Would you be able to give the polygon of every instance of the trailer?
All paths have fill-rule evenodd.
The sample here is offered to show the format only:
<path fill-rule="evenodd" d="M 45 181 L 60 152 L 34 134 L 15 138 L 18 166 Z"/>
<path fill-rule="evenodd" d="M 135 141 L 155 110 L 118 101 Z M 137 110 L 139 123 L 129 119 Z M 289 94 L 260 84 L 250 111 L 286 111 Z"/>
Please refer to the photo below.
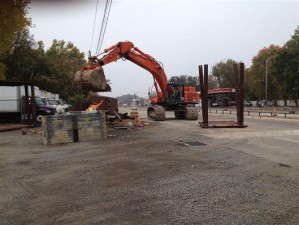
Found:
<path fill-rule="evenodd" d="M 52 107 L 41 104 L 41 101 L 38 101 L 40 95 L 43 95 L 43 91 L 41 90 L 30 82 L 25 82 L 5 81 L 1 80 L 0 83 L 0 123 L 9 122 L 20 122 L 23 124 L 32 124 L 36 123 L 38 118 L 42 116 L 56 113 L 56 109 Z M 30 86 L 30 91 L 28 90 Z"/>

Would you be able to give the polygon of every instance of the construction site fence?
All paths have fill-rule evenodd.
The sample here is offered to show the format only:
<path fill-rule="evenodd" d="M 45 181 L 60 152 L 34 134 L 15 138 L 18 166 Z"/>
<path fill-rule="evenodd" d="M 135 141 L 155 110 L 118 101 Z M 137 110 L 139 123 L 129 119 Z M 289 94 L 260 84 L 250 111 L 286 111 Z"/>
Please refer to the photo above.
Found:
<path fill-rule="evenodd" d="M 244 116 L 248 116 L 269 117 L 292 118 L 299 119 L 299 112 L 298 112 L 291 110 L 287 112 L 268 111 L 248 111 L 244 110 Z M 230 115 L 235 115 L 238 113 L 234 110 L 220 109 L 213 109 L 215 110 L 209 109 L 209 113 L 223 114 Z"/>

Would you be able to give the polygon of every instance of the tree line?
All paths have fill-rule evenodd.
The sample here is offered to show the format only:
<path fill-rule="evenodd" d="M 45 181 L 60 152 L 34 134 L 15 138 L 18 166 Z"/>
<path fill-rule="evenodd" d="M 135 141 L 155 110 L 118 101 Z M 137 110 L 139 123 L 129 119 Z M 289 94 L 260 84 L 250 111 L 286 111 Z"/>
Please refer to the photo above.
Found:
<path fill-rule="evenodd" d="M 244 76 L 244 93 L 245 99 L 252 100 L 260 100 L 265 99 L 266 93 L 267 92 L 268 100 L 298 100 L 299 96 L 299 26 L 298 26 L 291 37 L 283 46 L 271 45 L 262 49 L 253 57 L 251 66 L 245 69 Z M 238 61 L 231 59 L 227 59 L 219 62 L 214 65 L 209 76 L 209 89 L 220 88 L 233 88 L 236 86 L 234 76 L 233 65 L 239 63 Z M 181 75 L 180 78 L 184 84 L 195 86 L 197 90 L 200 90 L 198 76 L 186 75 Z M 267 91 L 266 88 L 266 82 L 267 84 Z"/>
<path fill-rule="evenodd" d="M 48 50 L 44 50 L 44 45 L 42 41 L 36 43 L 33 38 L 29 33 L 28 29 L 24 29 L 23 31 L 19 31 L 9 54 L 5 55 L 2 62 L 4 63 L 6 70 L 5 76 L 7 80 L 14 81 L 31 81 L 42 90 L 46 90 L 55 93 L 59 93 L 62 98 L 67 99 L 72 96 L 74 96 L 78 91 L 77 86 L 72 83 L 74 77 L 74 73 L 79 70 L 85 61 L 83 53 L 70 42 L 53 40 L 52 44 Z"/>
<path fill-rule="evenodd" d="M 28 6 L 31 0 L 13 0 L 9 1 L 1 0 L 0 17 L 2 23 L 0 23 L 0 79 L 12 81 L 32 81 L 41 89 L 60 94 L 62 98 L 69 100 L 78 96 L 79 91 L 77 86 L 73 84 L 74 73 L 85 63 L 85 55 L 71 42 L 67 42 L 63 40 L 53 40 L 52 44 L 49 49 L 45 49 L 43 41 L 36 41 L 30 33 L 29 29 L 32 25 L 32 21 L 28 16 Z M 252 65 L 245 70 L 244 90 L 245 98 L 249 100 L 253 100 L 264 99 L 266 82 L 268 86 L 268 99 L 273 100 L 281 99 L 285 100 L 298 99 L 299 95 L 299 73 L 298 69 L 299 61 L 299 25 L 289 40 L 283 46 L 271 45 L 260 50 L 252 60 Z M 235 87 L 233 76 L 233 64 L 240 63 L 236 60 L 229 59 L 218 62 L 213 66 L 209 78 L 209 89 L 229 87 Z M 184 84 L 195 86 L 198 91 L 200 90 L 198 75 L 181 75 L 180 78 Z M 266 81 L 266 70 L 268 75 Z"/>
<path fill-rule="evenodd" d="M 80 91 L 77 86 L 73 84 L 74 73 L 79 70 L 86 60 L 84 54 L 71 42 L 66 42 L 63 40 L 53 40 L 51 46 L 46 50 L 43 41 L 36 41 L 30 33 L 29 29 L 32 25 L 31 19 L 27 17 L 28 11 L 28 6 L 31 0 L 1 0 L 0 19 L 5 22 L 0 23 L 0 79 L 11 81 L 30 81 L 40 88 L 40 89 L 60 94 L 61 97 L 67 100 L 71 100 L 77 96 Z"/>

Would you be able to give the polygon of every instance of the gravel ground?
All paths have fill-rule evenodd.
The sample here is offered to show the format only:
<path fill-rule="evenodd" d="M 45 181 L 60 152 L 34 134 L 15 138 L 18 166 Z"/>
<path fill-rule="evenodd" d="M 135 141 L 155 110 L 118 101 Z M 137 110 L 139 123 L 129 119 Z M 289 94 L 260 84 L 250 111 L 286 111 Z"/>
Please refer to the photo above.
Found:
<path fill-rule="evenodd" d="M 109 130 L 109 137 L 106 141 L 85 142 L 44 146 L 41 135 L 21 135 L 20 130 L 0 133 L 0 224 L 115 224 L 299 224 L 299 171 L 297 167 L 282 164 L 238 150 L 238 146 L 246 146 L 246 139 L 215 138 L 206 135 L 206 130 L 199 127 L 196 121 L 179 121 L 170 119 L 163 122 L 152 122 L 142 129 L 130 130 Z M 228 134 L 230 130 L 222 130 Z"/>

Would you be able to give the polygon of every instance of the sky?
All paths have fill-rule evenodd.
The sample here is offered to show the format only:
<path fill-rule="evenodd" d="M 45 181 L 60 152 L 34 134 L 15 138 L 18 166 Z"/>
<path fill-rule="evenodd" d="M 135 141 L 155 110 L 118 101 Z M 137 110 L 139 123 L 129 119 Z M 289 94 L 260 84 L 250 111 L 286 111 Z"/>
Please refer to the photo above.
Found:
<path fill-rule="evenodd" d="M 245 67 L 250 67 L 252 58 L 262 49 L 272 44 L 282 46 L 290 39 L 299 24 L 299 1 L 275 0 L 270 1 L 266 0 L 257 1 L 241 0 L 237 1 L 215 0 L 113 0 L 101 50 L 121 41 L 131 41 L 137 47 L 157 60 L 162 63 L 167 77 L 183 75 L 198 76 L 198 65 L 209 64 L 209 72 L 216 63 L 230 59 L 245 63 Z M 99 0 L 97 5 L 97 0 L 33 0 L 29 7 L 28 15 L 32 20 L 34 26 L 31 31 L 37 41 L 42 40 L 45 44 L 45 49 L 49 48 L 54 39 L 72 42 L 87 58 L 89 50 L 95 55 L 99 33 L 99 29 L 104 10 L 105 1 Z M 118 60 L 103 67 L 107 78 L 111 83 L 112 92 L 100 94 L 113 97 L 128 94 L 135 94 L 142 97 L 147 96 L 148 90 L 153 88 L 153 78 L 149 72 L 129 61 Z M 97 20 L 94 16 L 97 9 Z M 94 36 L 92 31 L 95 23 Z"/>

